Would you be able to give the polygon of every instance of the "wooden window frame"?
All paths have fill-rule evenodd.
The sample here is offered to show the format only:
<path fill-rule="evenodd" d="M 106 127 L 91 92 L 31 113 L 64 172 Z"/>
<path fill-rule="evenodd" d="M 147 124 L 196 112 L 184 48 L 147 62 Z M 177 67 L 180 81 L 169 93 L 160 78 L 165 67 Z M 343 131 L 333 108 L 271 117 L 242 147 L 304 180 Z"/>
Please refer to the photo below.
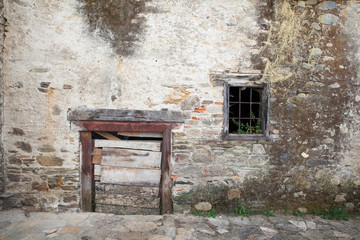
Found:
<path fill-rule="evenodd" d="M 269 122 L 269 88 L 268 84 L 261 82 L 253 81 L 243 82 L 245 81 L 240 82 L 232 81 L 226 82 L 225 80 L 224 85 L 224 119 L 223 140 L 260 140 L 264 139 L 264 140 L 268 139 L 269 135 L 269 128 L 268 130 Z M 262 98 L 261 104 L 262 106 L 261 119 L 263 134 L 233 134 L 229 133 L 229 109 L 230 105 L 229 103 L 230 91 L 230 87 L 248 87 L 252 88 L 263 89 L 261 94 Z"/>
<path fill-rule="evenodd" d="M 75 124 L 81 127 L 80 135 L 82 148 L 81 163 L 81 210 L 93 212 L 95 209 L 94 193 L 95 195 L 94 172 L 94 168 L 92 162 L 91 163 L 92 152 L 94 148 L 94 140 L 92 139 L 91 132 L 97 131 L 114 132 L 162 132 L 162 138 L 161 151 L 162 153 L 161 166 L 160 195 L 161 200 L 160 205 L 160 214 L 169 214 L 173 213 L 172 192 L 171 193 L 172 183 L 170 172 L 171 142 L 171 129 L 178 125 L 175 123 L 153 122 L 127 122 L 105 121 L 76 121 Z"/>

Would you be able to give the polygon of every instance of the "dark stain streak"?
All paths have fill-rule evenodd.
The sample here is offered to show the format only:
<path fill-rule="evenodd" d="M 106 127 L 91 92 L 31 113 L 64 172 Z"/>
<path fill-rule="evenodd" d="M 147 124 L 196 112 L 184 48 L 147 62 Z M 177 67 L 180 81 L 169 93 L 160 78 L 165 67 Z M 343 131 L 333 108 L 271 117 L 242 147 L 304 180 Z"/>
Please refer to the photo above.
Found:
<path fill-rule="evenodd" d="M 156 9 L 146 6 L 146 3 L 152 0 L 81 0 L 82 6 L 80 10 L 82 14 L 86 16 L 88 21 L 90 32 L 97 32 L 102 39 L 110 42 L 112 47 L 118 55 L 128 56 L 133 54 L 140 41 L 145 25 L 146 20 L 142 13 L 157 13 Z"/>

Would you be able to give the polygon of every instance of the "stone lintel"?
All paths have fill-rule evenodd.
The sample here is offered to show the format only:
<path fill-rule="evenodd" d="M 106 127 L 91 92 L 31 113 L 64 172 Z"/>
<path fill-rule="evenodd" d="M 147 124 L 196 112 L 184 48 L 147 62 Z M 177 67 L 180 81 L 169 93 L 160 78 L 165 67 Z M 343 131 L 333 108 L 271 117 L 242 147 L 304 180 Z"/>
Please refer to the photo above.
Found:
<path fill-rule="evenodd" d="M 188 114 L 180 112 L 171 111 L 163 110 L 159 111 L 143 110 L 132 110 L 110 109 L 76 109 L 74 110 L 70 110 L 67 117 L 69 121 L 95 121 L 93 120 L 102 121 L 116 121 L 139 122 L 165 122 L 184 123 L 185 119 L 189 118 Z"/>

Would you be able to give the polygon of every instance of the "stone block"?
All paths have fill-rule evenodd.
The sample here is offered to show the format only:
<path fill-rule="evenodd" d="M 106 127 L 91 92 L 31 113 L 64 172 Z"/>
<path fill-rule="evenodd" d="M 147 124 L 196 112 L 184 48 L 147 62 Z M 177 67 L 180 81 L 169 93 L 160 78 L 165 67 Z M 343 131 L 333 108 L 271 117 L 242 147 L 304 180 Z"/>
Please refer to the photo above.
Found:
<path fill-rule="evenodd" d="M 192 110 L 200 107 L 200 98 L 198 96 L 194 95 L 188 97 L 183 101 L 181 102 L 180 106 L 181 110 L 185 111 L 186 110 Z"/>
<path fill-rule="evenodd" d="M 216 118 L 203 118 L 201 121 L 204 125 L 209 126 L 217 126 L 221 124 L 222 124 L 223 120 L 224 119 Z"/>
<path fill-rule="evenodd" d="M 300 212 L 304 214 L 308 213 L 307 212 L 307 208 L 303 207 L 299 207 L 298 210 Z"/>
<path fill-rule="evenodd" d="M 325 1 L 323 2 L 322 2 L 317 5 L 317 9 L 325 11 L 335 9 L 338 7 L 336 2 L 330 1 Z"/>
<path fill-rule="evenodd" d="M 43 191 L 47 190 L 47 184 L 44 182 L 33 182 L 32 185 L 32 190 L 39 191 Z"/>
<path fill-rule="evenodd" d="M 266 153 L 266 152 L 262 144 L 253 144 L 253 154 L 256 155 L 265 155 Z"/>
<path fill-rule="evenodd" d="M 11 194 L 11 195 L 4 196 L 6 195 L 1 195 L 1 198 L 3 202 L 3 207 L 4 209 L 13 208 L 18 208 L 22 206 L 23 204 L 22 202 L 23 198 L 22 194 Z"/>
<path fill-rule="evenodd" d="M 198 175 L 200 174 L 202 169 L 198 166 L 190 165 L 188 166 L 182 167 L 175 170 L 174 169 L 174 174 L 178 176 L 185 176 L 187 177 L 191 175 Z"/>
<path fill-rule="evenodd" d="M 64 160 L 56 156 L 51 155 L 49 156 L 38 156 L 36 157 L 36 161 L 41 165 L 46 167 L 57 166 L 62 166 L 64 161 Z"/>
<path fill-rule="evenodd" d="M 38 203 L 38 198 L 34 196 L 26 196 L 22 201 L 23 205 L 25 206 L 29 206 L 33 207 L 37 205 Z"/>
<path fill-rule="evenodd" d="M 49 87 L 51 83 L 49 82 L 41 82 L 40 85 L 41 88 L 48 88 Z"/>
<path fill-rule="evenodd" d="M 13 174 L 9 174 L 7 175 L 8 181 L 13 182 L 20 182 L 21 176 L 22 175 Z"/>
<path fill-rule="evenodd" d="M 67 185 L 63 186 L 65 185 L 61 185 L 60 187 L 62 190 L 69 191 L 74 191 L 78 189 L 78 187 L 77 186 Z"/>
<path fill-rule="evenodd" d="M 37 150 L 40 152 L 54 152 L 56 151 L 54 147 L 53 146 L 48 144 L 45 144 Z"/>
<path fill-rule="evenodd" d="M 200 202 L 196 204 L 195 207 L 197 210 L 202 211 L 210 211 L 212 209 L 212 205 L 208 202 Z"/>
<path fill-rule="evenodd" d="M 307 160 L 306 163 L 307 166 L 314 167 L 322 165 L 324 165 L 328 164 L 328 161 L 324 159 L 309 159 L 311 160 Z"/>
<path fill-rule="evenodd" d="M 207 111 L 208 113 L 217 114 L 222 114 L 223 112 L 223 106 L 217 105 L 212 105 L 207 107 Z"/>
<path fill-rule="evenodd" d="M 212 164 L 205 166 L 204 171 L 205 172 L 206 170 L 207 174 L 212 175 L 221 175 L 223 172 L 223 166 L 219 164 Z"/>
<path fill-rule="evenodd" d="M 174 158 L 176 163 L 179 164 L 184 164 L 189 162 L 189 154 L 181 153 L 176 153 L 178 154 L 174 154 Z"/>
<path fill-rule="evenodd" d="M 77 202 L 78 198 L 77 195 L 70 194 L 66 194 L 63 198 L 63 201 L 64 203 Z"/>
<path fill-rule="evenodd" d="M 352 203 L 346 203 L 345 206 L 346 209 L 351 212 L 354 211 L 355 207 L 356 206 Z"/>
<path fill-rule="evenodd" d="M 251 150 L 249 148 L 242 146 L 236 146 L 232 148 L 231 147 L 231 151 L 236 155 L 247 155 L 251 153 Z"/>
<path fill-rule="evenodd" d="M 212 160 L 212 154 L 210 150 L 205 148 L 201 148 L 199 149 L 195 149 L 192 155 L 192 161 L 195 163 L 210 163 Z"/>
<path fill-rule="evenodd" d="M 322 15 L 318 18 L 319 22 L 325 25 L 334 25 L 338 24 L 338 17 L 332 14 L 327 13 L 327 14 Z"/>
<path fill-rule="evenodd" d="M 20 136 L 24 136 L 25 134 L 23 130 L 19 128 L 13 128 L 13 132 L 10 133 L 16 135 Z"/>
<path fill-rule="evenodd" d="M 28 153 L 31 153 L 32 151 L 31 145 L 29 143 L 21 142 L 16 142 L 15 145 L 16 147 Z"/>
<path fill-rule="evenodd" d="M 232 189 L 227 192 L 227 194 L 228 200 L 231 200 L 239 198 L 241 195 L 241 189 L 239 188 L 235 188 L 237 189 Z"/>
<path fill-rule="evenodd" d="M 16 165 L 20 166 L 22 163 L 22 162 L 18 157 L 14 156 L 10 156 L 9 158 L 9 162 L 7 163 Z"/>
<path fill-rule="evenodd" d="M 263 165 L 267 163 L 269 159 L 268 156 L 249 156 L 248 161 L 249 166 L 258 166 Z"/>
<path fill-rule="evenodd" d="M 309 5 L 313 5 L 317 4 L 318 1 L 316 0 L 307 0 L 305 3 Z"/>
<path fill-rule="evenodd" d="M 49 176 L 48 181 L 48 187 L 51 189 L 58 188 L 60 187 L 59 183 L 61 183 L 62 177 L 60 176 L 54 175 L 56 176 Z"/>
<path fill-rule="evenodd" d="M 187 129 L 185 130 L 186 136 L 193 138 L 195 137 L 198 138 L 200 137 L 202 132 L 201 129 L 191 128 L 189 129 Z"/>
<path fill-rule="evenodd" d="M 345 202 L 346 200 L 346 194 L 344 193 L 342 194 L 340 194 L 336 195 L 335 200 L 333 201 L 338 202 Z"/>
<path fill-rule="evenodd" d="M 173 187 L 173 191 L 174 195 L 178 195 L 184 193 L 186 193 L 192 190 L 193 186 L 186 184 L 177 184 Z M 185 177 L 187 177 L 186 175 Z"/>
<path fill-rule="evenodd" d="M 186 145 L 180 144 L 182 145 L 178 144 L 174 144 L 172 148 L 172 149 L 174 152 L 184 150 L 190 151 L 188 150 L 191 149 L 192 146 L 190 145 Z"/>
<path fill-rule="evenodd" d="M 359 176 L 360 176 L 360 165 L 356 166 L 354 168 L 354 173 Z M 360 184 L 359 183 L 359 185 L 360 185 Z"/>

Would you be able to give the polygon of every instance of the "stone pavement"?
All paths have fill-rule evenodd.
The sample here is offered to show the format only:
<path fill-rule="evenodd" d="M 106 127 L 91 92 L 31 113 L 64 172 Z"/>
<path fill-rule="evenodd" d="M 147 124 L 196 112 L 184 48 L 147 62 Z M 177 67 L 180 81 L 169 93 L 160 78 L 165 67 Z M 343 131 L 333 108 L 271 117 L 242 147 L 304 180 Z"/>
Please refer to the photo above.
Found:
<path fill-rule="evenodd" d="M 114 239 L 180 240 L 191 239 L 308 239 L 314 240 L 323 239 L 360 239 L 360 218 L 354 218 L 349 221 L 341 221 L 325 220 L 319 217 L 308 216 L 304 217 L 285 216 L 269 217 L 262 216 L 238 217 L 219 216 L 215 218 L 206 218 L 180 214 L 157 216 L 148 216 L 136 215 L 128 216 L 98 213 L 78 212 L 65 212 L 59 213 L 39 212 L 29 213 L 27 218 L 22 210 L 15 209 L 0 212 L 0 239 L 29 239 L 33 240 L 40 239 L 62 239 L 67 240 L 78 239 L 82 240 L 103 239 L 109 240 Z"/>

